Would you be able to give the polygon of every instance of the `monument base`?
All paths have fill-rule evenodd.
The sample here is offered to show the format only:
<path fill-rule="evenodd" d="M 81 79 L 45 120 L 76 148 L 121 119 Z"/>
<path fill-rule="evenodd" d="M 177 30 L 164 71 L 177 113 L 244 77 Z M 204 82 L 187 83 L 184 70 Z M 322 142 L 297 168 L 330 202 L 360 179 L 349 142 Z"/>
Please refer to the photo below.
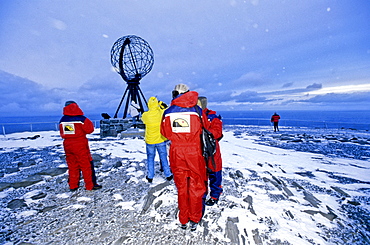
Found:
<path fill-rule="evenodd" d="M 108 119 L 104 119 L 100 120 L 100 136 L 101 138 L 108 137 L 117 137 L 119 136 L 121 138 L 126 137 L 139 136 L 144 135 L 144 132 L 145 126 L 141 120 L 135 122 L 131 119 L 133 118 L 125 119 L 112 118 Z"/>

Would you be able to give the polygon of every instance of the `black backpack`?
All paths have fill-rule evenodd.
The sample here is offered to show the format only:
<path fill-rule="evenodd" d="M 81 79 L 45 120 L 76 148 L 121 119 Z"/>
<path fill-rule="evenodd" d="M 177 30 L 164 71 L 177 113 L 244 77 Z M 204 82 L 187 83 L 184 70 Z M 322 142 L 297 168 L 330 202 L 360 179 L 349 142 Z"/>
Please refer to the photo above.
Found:
<path fill-rule="evenodd" d="M 209 170 L 208 165 L 209 159 L 211 159 L 213 168 L 215 169 L 216 167 L 214 159 L 214 155 L 216 151 L 216 140 L 211 132 L 206 129 L 203 124 L 201 112 L 199 111 L 199 107 L 197 106 L 195 106 L 195 108 L 200 118 L 201 124 L 202 124 L 201 143 L 202 150 L 203 156 L 205 159 L 207 165 L 207 169 Z"/>

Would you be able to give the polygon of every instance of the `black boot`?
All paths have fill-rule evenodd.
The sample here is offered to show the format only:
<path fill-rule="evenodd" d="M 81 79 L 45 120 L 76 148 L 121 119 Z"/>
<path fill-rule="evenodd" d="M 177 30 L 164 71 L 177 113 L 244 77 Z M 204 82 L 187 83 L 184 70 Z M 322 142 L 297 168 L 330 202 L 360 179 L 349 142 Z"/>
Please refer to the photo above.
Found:
<path fill-rule="evenodd" d="M 147 176 L 146 175 L 146 179 L 147 179 L 149 183 L 152 183 L 153 179 L 152 179 Z"/>
<path fill-rule="evenodd" d="M 190 229 L 191 231 L 195 231 L 197 227 L 198 223 L 196 223 L 192 221 L 190 221 Z"/>
<path fill-rule="evenodd" d="M 207 200 L 205 204 L 208 206 L 213 206 L 213 205 L 218 203 L 218 199 L 209 198 L 211 199 Z"/>

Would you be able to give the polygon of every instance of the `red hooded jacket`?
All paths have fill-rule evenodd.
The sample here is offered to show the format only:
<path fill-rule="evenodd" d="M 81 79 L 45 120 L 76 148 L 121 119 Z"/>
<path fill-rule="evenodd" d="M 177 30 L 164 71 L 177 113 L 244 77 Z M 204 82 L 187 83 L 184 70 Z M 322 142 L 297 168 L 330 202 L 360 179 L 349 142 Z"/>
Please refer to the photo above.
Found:
<path fill-rule="evenodd" d="M 271 122 L 279 122 L 280 118 L 281 117 L 277 114 L 274 114 L 271 118 Z"/>
<path fill-rule="evenodd" d="M 195 108 L 197 105 L 198 93 L 194 91 L 190 91 L 177 97 L 171 102 L 171 106 L 166 110 L 164 112 L 163 117 L 163 121 L 161 125 L 161 134 L 171 141 L 170 158 L 187 158 L 187 157 L 191 151 L 191 156 L 199 156 L 199 160 L 195 161 L 189 157 L 186 165 L 178 165 L 175 160 L 171 162 L 171 168 L 174 173 L 178 167 L 184 170 L 190 170 L 199 175 L 202 179 L 206 180 L 206 170 L 201 148 L 200 135 L 202 131 L 202 127 L 199 116 Z"/>
<path fill-rule="evenodd" d="M 94 130 L 94 126 L 90 119 L 83 116 L 83 112 L 75 102 L 63 108 L 63 117 L 61 118 L 59 127 L 60 129 L 60 134 L 63 139 L 73 140 L 86 139 L 86 134 L 91 134 Z"/>

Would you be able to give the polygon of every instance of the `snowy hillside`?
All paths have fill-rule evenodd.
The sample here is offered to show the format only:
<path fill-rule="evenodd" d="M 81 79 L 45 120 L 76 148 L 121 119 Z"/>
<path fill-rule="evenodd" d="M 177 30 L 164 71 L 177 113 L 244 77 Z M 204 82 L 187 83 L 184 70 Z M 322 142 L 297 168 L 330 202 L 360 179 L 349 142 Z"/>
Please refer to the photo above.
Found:
<path fill-rule="evenodd" d="M 370 244 L 370 133 L 364 132 L 338 130 L 332 131 L 283 128 L 277 133 L 271 132 L 271 128 L 230 126 L 225 128 L 221 148 L 224 165 L 224 192 L 217 206 L 207 207 L 202 221 L 195 232 L 180 229 L 177 217 L 177 197 L 174 183 L 166 181 L 157 164 L 157 171 L 153 183 L 146 182 L 146 164 L 145 143 L 141 137 L 120 139 L 112 138 L 100 139 L 97 131 L 89 137 L 99 183 L 103 185 L 103 190 L 87 191 L 81 188 L 76 192 L 70 192 L 67 183 L 67 171 L 61 139 L 58 132 L 52 131 L 33 133 L 17 133 L 0 138 L 0 198 L 0 218 L 2 222 L 0 233 L 0 244 L 211 244 Z"/>

